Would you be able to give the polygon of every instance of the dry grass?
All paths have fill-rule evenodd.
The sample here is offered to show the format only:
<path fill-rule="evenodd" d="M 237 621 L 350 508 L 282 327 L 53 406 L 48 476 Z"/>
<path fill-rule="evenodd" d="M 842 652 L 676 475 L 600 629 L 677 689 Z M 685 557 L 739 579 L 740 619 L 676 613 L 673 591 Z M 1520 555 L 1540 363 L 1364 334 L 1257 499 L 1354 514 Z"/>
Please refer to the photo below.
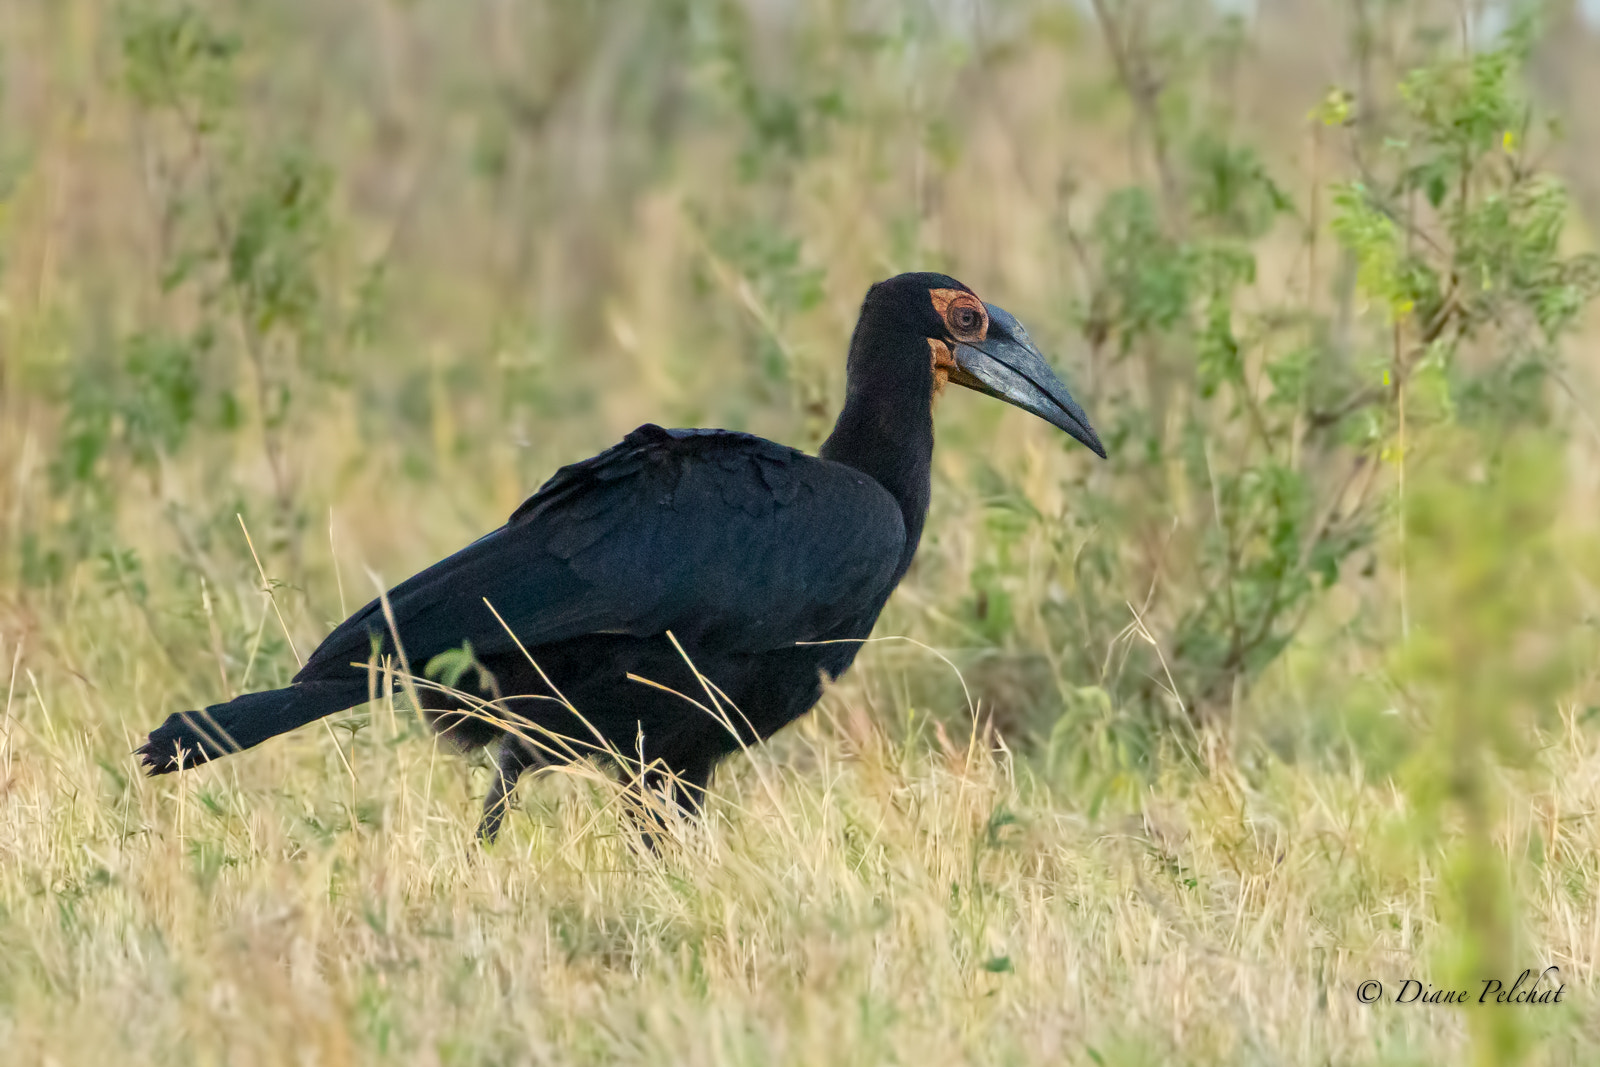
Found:
<path fill-rule="evenodd" d="M 1175 770 L 1142 794 L 1130 812 L 1093 817 L 1039 786 L 1005 749 L 915 728 L 898 744 L 872 723 L 859 685 L 835 688 L 819 715 L 721 776 L 705 825 L 681 825 L 658 856 L 643 852 L 612 791 L 581 775 L 551 773 L 523 787 L 526 804 L 491 851 L 470 836 L 486 774 L 436 750 L 384 699 L 338 756 L 318 729 L 177 778 L 130 778 L 122 710 L 84 679 L 33 673 L 27 656 L 7 707 L 0 833 L 0 993 L 8 1063 L 678 1062 L 683 1063 L 1272 1063 L 1461 1062 L 1464 1013 L 1450 1008 L 1357 1003 L 1358 982 L 1428 976 L 1440 944 L 1437 856 L 1404 847 L 1408 811 L 1392 789 L 1258 755 L 1236 767 L 1222 738 L 1206 737 L 1204 773 Z M 1569 1004 L 1530 1014 L 1544 1063 L 1587 1063 L 1596 1050 L 1590 995 L 1600 940 L 1594 881 L 1600 750 L 1592 733 L 1573 723 L 1547 741 L 1542 790 L 1523 794 L 1506 817 L 1504 848 L 1522 858 L 1526 959 L 1561 966 Z M 868 653 L 864 682 L 883 680 L 896 657 Z M 110 640 L 87 655 L 125 652 Z"/>
<path fill-rule="evenodd" d="M 1519 770 L 1494 770 L 1495 840 L 1512 873 L 1518 967 L 1560 966 L 1568 1002 L 1549 1009 L 1358 1004 L 1359 982 L 1434 981 L 1460 943 L 1447 871 L 1460 827 L 1419 817 L 1408 783 L 1362 767 L 1362 738 L 1329 752 L 1331 709 L 1368 699 L 1386 652 L 1354 638 L 1357 593 L 1336 597 L 1262 687 L 1145 781 L 1118 763 L 1119 712 L 1060 673 L 1059 616 L 1074 606 L 1073 561 L 1100 529 L 1066 522 L 1097 469 L 1024 417 L 966 395 L 942 400 L 935 508 L 918 564 L 878 630 L 927 642 L 962 667 L 982 713 L 1015 729 L 1010 747 L 975 729 L 949 665 L 913 642 L 875 643 L 812 717 L 720 772 L 704 825 L 679 825 L 659 855 L 642 851 L 612 787 L 593 774 L 554 772 L 526 783 L 501 843 L 485 851 L 471 837 L 489 770 L 438 750 L 394 698 L 177 778 L 139 779 L 129 750 L 166 713 L 277 682 L 347 608 L 494 525 L 557 464 L 585 456 L 642 421 L 731 425 L 814 446 L 842 391 L 842 348 L 866 283 L 895 269 L 942 265 L 1019 314 L 1074 381 L 1090 360 L 1065 300 L 1064 185 L 1086 199 L 1130 177 L 1126 110 L 1106 95 L 1096 38 L 1052 3 L 1004 8 L 1027 25 L 991 70 L 890 3 L 870 7 L 887 43 L 867 49 L 841 30 L 847 5 L 815 4 L 807 61 L 849 85 L 852 116 L 819 151 L 738 181 L 740 136 L 628 97 L 650 30 L 619 4 L 550 46 L 553 5 L 287 1 L 197 5 L 249 32 L 236 152 L 298 143 L 328 164 L 334 191 L 322 282 L 343 315 L 363 267 L 385 256 L 384 318 L 373 337 L 302 353 L 285 449 L 294 513 L 275 525 L 275 483 L 249 403 L 239 429 L 198 428 L 180 451 L 141 468 L 106 456 L 93 492 L 54 478 L 73 386 L 142 329 L 184 334 L 208 312 L 190 290 L 162 290 L 164 176 L 150 161 L 184 143 L 131 106 L 118 82 L 116 5 L 106 0 L 0 1 L 0 583 L 0 1061 L 19 1064 L 674 1063 L 1456 1064 L 1473 1053 L 1473 1012 L 1520 1011 L 1530 1064 L 1600 1063 L 1595 970 L 1600 950 L 1600 736 L 1580 685 Z M 1350 65 L 1332 44 L 1327 4 L 1263 3 L 1262 49 L 1239 73 L 1240 112 L 1291 165 L 1304 152 L 1304 112 Z M 801 241 L 800 267 L 825 266 L 816 302 L 788 308 L 706 231 L 707 207 Z M 1042 520 L 1012 531 L 996 587 L 1011 598 L 1005 644 L 984 646 L 970 607 L 975 574 L 999 559 L 980 480 L 992 464 Z M 1063 773 L 1028 733 L 1070 707 L 1093 775 Z M 1569 523 L 1585 526 L 1596 492 L 1593 441 L 1574 438 Z M 43 533 L 96 547 L 54 579 L 26 579 Z M 1110 664 L 1129 640 L 1169 641 L 1171 618 L 1150 616 L 1092 655 Z M 960 117 L 961 152 L 940 157 L 943 110 Z M 475 172 L 484 144 L 509 141 L 498 177 Z M 251 520 L 273 602 L 238 529 L 238 512 Z M 1567 38 L 1567 73 L 1580 78 L 1591 41 Z M 509 89 L 524 94 L 509 133 L 494 128 Z M 672 144 L 639 147 L 656 121 L 676 123 Z M 751 33 L 771 49 L 785 26 L 763 15 Z M 722 76 L 714 61 L 680 58 L 696 77 Z M 764 377 L 751 354 L 772 350 L 784 367 Z M 1125 595 L 1141 605 L 1160 568 Z M 1578 174 L 1589 140 L 1566 147 Z"/>

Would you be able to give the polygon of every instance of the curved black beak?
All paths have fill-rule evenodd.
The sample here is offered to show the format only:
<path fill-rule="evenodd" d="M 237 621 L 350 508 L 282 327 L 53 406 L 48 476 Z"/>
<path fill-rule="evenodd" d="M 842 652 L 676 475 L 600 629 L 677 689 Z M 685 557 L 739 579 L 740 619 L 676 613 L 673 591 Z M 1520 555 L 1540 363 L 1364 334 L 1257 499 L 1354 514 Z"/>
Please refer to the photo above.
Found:
<path fill-rule="evenodd" d="M 949 381 L 1002 400 L 1029 412 L 1063 430 L 1103 459 L 1108 455 L 1084 412 L 1035 348 L 1021 324 L 1006 310 L 986 303 L 990 321 L 986 339 L 976 343 L 955 343 L 952 347 L 957 370 L 950 375 Z"/>

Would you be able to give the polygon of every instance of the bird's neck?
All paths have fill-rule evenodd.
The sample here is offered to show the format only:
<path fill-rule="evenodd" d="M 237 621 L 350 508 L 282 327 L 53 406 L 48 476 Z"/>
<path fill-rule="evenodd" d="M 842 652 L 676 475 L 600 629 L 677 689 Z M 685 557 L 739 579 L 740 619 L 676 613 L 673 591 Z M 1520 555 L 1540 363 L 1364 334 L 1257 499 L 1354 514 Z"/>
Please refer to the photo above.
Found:
<path fill-rule="evenodd" d="M 857 348 L 869 340 L 858 333 L 853 342 L 846 402 L 831 433 L 818 452 L 822 458 L 856 468 L 880 483 L 900 505 L 906 530 L 906 546 L 895 580 L 905 573 L 917 549 L 929 505 L 933 438 L 931 361 L 926 354 L 926 342 L 916 338 L 888 343 L 913 344 L 924 354 L 907 352 L 908 360 L 857 359 Z M 882 366 L 921 367 L 924 373 L 882 373 L 870 378 L 860 372 L 864 366 Z"/>

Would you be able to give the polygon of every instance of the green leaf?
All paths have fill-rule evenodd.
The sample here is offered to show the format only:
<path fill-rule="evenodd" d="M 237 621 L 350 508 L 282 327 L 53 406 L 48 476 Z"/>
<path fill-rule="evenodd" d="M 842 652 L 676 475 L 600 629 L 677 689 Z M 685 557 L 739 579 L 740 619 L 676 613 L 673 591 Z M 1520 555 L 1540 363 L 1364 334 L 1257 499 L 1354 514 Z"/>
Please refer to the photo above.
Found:
<path fill-rule="evenodd" d="M 424 673 L 427 678 L 438 681 L 450 689 L 459 688 L 459 683 L 466 672 L 479 668 L 470 641 L 464 641 L 460 649 L 453 649 L 437 654 L 428 661 Z"/>

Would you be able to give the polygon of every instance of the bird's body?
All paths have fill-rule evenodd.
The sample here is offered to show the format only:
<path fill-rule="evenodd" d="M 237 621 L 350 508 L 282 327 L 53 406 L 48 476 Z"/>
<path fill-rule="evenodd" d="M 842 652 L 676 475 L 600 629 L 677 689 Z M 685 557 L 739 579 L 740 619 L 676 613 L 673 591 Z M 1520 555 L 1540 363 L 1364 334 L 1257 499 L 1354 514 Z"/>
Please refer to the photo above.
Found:
<path fill-rule="evenodd" d="M 385 657 L 419 668 L 437 656 L 470 647 L 470 664 L 451 691 L 423 684 L 418 697 L 437 729 L 465 748 L 501 740 L 500 776 L 487 802 L 482 832 L 492 838 L 517 778 L 527 767 L 606 751 L 652 778 L 669 777 L 691 805 L 719 759 L 743 745 L 763 740 L 807 711 L 819 698 L 823 680 L 847 669 L 915 555 L 928 505 L 933 442 L 932 399 L 946 378 L 1009 398 L 1006 384 L 977 379 L 924 324 L 902 290 L 949 295 L 982 307 L 962 286 L 940 275 L 906 275 L 872 288 L 852 340 L 847 401 L 833 433 L 816 457 L 748 434 L 642 426 L 605 453 L 561 469 L 500 528 L 406 581 L 351 616 L 322 642 L 289 687 L 170 717 L 139 750 L 152 774 L 242 749 L 368 698 L 368 662 Z M 1081 412 L 1061 388 L 1070 425 L 1101 451 Z"/>

